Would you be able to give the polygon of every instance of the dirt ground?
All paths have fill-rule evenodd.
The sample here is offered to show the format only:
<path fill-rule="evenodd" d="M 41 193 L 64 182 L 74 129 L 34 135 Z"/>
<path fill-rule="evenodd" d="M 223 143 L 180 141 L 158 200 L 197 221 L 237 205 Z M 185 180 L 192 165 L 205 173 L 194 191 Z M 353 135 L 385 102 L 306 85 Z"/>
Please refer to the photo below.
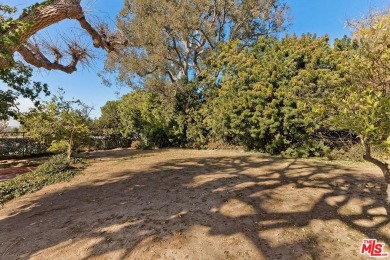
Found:
<path fill-rule="evenodd" d="M 3 181 L 13 178 L 17 175 L 27 173 L 35 170 L 39 164 L 43 163 L 49 157 L 45 156 L 41 156 L 43 157 L 35 157 L 20 159 L 0 159 L 0 182 Z"/>
<path fill-rule="evenodd" d="M 389 218 L 384 207 L 384 196 L 381 173 L 370 165 L 330 163 L 308 160 L 288 160 L 235 151 L 203 151 L 174 149 L 146 151 L 122 150 L 90 153 L 91 166 L 71 181 L 48 186 L 38 192 L 21 197 L 7 203 L 0 210 L 0 259 L 209 259 L 369 259 L 368 255 L 360 255 L 359 251 L 363 239 L 372 238 L 386 244 L 385 251 L 390 252 L 390 231 Z"/>

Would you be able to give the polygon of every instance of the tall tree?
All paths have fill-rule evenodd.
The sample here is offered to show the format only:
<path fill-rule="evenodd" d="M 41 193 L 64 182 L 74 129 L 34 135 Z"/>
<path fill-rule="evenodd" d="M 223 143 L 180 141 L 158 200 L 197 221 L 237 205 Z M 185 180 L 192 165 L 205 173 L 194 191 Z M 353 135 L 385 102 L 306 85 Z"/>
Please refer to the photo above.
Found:
<path fill-rule="evenodd" d="M 120 118 L 118 106 L 119 106 L 119 101 L 109 101 L 102 107 L 101 108 L 101 115 L 100 117 L 95 123 L 96 132 L 100 133 L 104 135 L 119 135 L 120 133 Z"/>
<path fill-rule="evenodd" d="M 118 53 L 110 53 L 106 66 L 108 71 L 119 71 L 119 80 L 133 86 L 144 86 L 155 89 L 167 84 L 171 88 L 173 84 L 179 86 L 191 79 L 197 78 L 202 70 L 202 60 L 209 55 L 211 50 L 215 50 L 220 42 L 225 42 L 230 39 L 236 39 L 246 44 L 251 44 L 261 35 L 266 35 L 278 32 L 284 29 L 287 6 L 278 0 L 182 0 L 176 1 L 164 0 L 160 1 L 148 0 L 126 0 L 125 5 L 118 19 L 118 26 L 124 33 L 128 45 Z"/>

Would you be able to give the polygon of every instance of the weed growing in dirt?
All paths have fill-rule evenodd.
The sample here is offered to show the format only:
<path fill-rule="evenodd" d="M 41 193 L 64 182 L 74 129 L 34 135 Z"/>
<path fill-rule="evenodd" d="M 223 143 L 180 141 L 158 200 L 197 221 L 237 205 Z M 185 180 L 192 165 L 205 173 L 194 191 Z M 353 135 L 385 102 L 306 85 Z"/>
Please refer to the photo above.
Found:
<path fill-rule="evenodd" d="M 0 204 L 19 196 L 23 195 L 27 193 L 38 191 L 47 185 L 63 181 L 68 181 L 76 174 L 85 167 L 85 163 L 81 161 L 77 161 L 77 164 L 73 163 L 72 161 L 67 159 L 65 155 L 55 155 L 47 161 L 38 167 L 35 171 L 21 175 L 19 175 L 12 179 L 0 183 Z"/>

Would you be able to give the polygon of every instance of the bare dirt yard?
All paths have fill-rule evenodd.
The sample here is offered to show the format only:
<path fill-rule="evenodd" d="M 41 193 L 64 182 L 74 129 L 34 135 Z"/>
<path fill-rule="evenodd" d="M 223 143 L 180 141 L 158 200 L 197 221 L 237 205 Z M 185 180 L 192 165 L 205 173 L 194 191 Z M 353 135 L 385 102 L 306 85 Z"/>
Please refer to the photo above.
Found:
<path fill-rule="evenodd" d="M 390 233 L 389 218 L 384 207 L 385 195 L 381 187 L 382 178 L 379 170 L 366 164 L 355 164 L 329 163 L 312 160 L 297 160 L 268 157 L 258 154 L 233 151 L 204 151 L 171 149 L 167 150 L 141 151 L 124 150 L 86 154 L 92 164 L 82 173 L 69 182 L 51 185 L 37 192 L 9 201 L 0 210 L 0 259 L 209 259 L 369 259 L 369 255 L 360 255 L 360 247 L 363 239 L 371 238 L 387 244 L 384 251 L 390 252 Z"/>

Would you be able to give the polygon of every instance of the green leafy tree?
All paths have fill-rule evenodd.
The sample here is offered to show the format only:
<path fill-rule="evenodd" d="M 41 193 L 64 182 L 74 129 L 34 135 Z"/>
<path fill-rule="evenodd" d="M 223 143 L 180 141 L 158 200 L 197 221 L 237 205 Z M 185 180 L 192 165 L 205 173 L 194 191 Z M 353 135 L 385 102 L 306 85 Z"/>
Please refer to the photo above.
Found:
<path fill-rule="evenodd" d="M 382 171 L 385 179 L 388 185 L 389 204 L 390 202 L 390 171 L 387 163 L 374 158 L 371 153 L 371 148 L 376 145 L 390 145 L 390 70 L 390 9 L 385 12 L 372 13 L 365 19 L 351 22 L 355 29 L 353 36 L 353 42 L 348 49 L 345 45 L 341 45 L 343 53 L 343 62 L 341 63 L 348 79 L 346 83 L 337 87 L 331 88 L 327 91 L 328 95 L 324 97 L 323 101 L 317 99 L 313 107 L 316 107 L 317 114 L 327 115 L 327 119 L 326 123 L 336 129 L 343 129 L 350 130 L 359 137 L 365 149 L 364 159 L 378 166 Z"/>
<path fill-rule="evenodd" d="M 121 82 L 134 86 L 142 86 L 156 91 L 177 93 L 186 81 L 197 78 L 203 69 L 202 62 L 210 53 L 217 48 L 218 43 L 233 39 L 239 40 L 246 44 L 252 44 L 259 36 L 278 32 L 284 28 L 287 6 L 278 0 L 222 0 L 189 0 L 173 1 L 165 0 L 161 1 L 147 0 L 126 0 L 125 5 L 118 17 L 118 27 L 123 31 L 128 44 L 120 53 L 110 53 L 106 66 L 108 71 L 117 71 Z"/>
<path fill-rule="evenodd" d="M 154 94 L 144 91 L 137 90 L 122 97 L 118 106 L 120 118 L 121 132 L 124 137 L 128 137 L 143 142 L 146 146 L 154 145 L 161 147 L 167 146 L 175 144 L 175 140 L 177 135 L 177 132 L 175 136 L 175 118 L 169 107 L 165 106 L 158 100 Z"/>
<path fill-rule="evenodd" d="M 7 86 L 3 89 L 0 89 L 0 120 L 6 120 L 9 116 L 15 117 L 18 111 L 18 107 L 17 98 L 22 97 L 27 98 L 33 101 L 35 106 L 39 106 L 40 103 L 39 98 L 39 94 L 42 93 L 48 96 L 50 93 L 47 84 L 45 84 L 31 80 L 32 74 L 32 69 L 28 66 L 20 62 L 16 62 L 13 68 L 4 69 L 0 69 L 0 80 Z"/>
<path fill-rule="evenodd" d="M 43 144 L 50 144 L 49 151 L 56 152 L 66 152 L 68 158 L 70 158 L 74 150 L 76 149 L 84 142 L 88 139 L 90 134 L 89 125 L 90 122 L 88 116 L 90 109 L 79 101 L 65 101 L 62 96 L 58 97 L 55 96 L 52 101 L 43 104 L 40 109 L 34 109 L 29 112 L 20 115 L 21 127 L 22 130 L 27 132 L 27 136 Z"/>
<path fill-rule="evenodd" d="M 98 132 L 104 135 L 116 135 L 120 134 L 121 127 L 120 122 L 119 105 L 119 101 L 109 101 L 102 107 L 101 108 L 101 115 L 100 117 L 95 123 L 96 132 Z"/>

